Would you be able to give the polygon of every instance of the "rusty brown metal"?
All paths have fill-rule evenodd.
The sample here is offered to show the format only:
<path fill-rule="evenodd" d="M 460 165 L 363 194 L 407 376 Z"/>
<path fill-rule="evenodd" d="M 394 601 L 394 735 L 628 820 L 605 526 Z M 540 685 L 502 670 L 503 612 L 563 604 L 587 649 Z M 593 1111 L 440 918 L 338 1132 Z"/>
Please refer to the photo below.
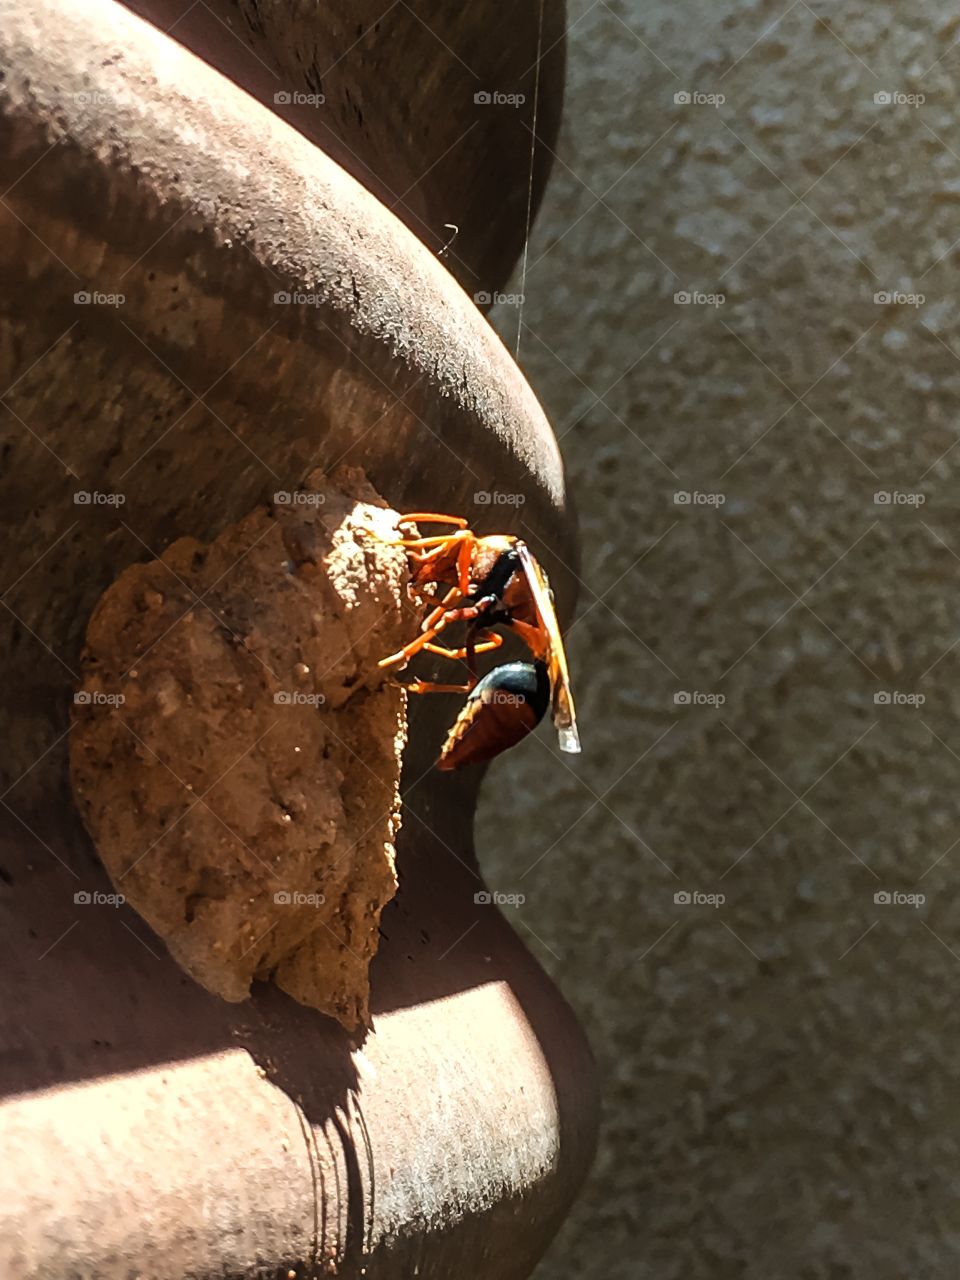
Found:
<path fill-rule="evenodd" d="M 557 447 L 539 405 L 496 336 L 438 258 L 328 154 L 180 44 L 111 0 L 0 0 L 0 205 L 2 498 L 6 677 L 0 699 L 6 754 L 0 849 L 0 1004 L 4 1053 L 0 1059 L 0 1272 L 14 1278 L 324 1275 L 498 1277 L 526 1276 L 558 1225 L 591 1159 L 597 1109 L 590 1054 L 570 1009 L 497 910 L 482 904 L 471 827 L 476 779 L 429 772 L 450 708 L 418 706 L 408 756 L 400 893 L 383 915 L 383 942 L 372 971 L 373 1032 L 362 1041 L 268 988 L 234 1008 L 192 985 L 130 910 L 76 904 L 74 893 L 110 890 L 68 798 L 64 738 L 83 628 L 95 599 L 128 563 L 152 557 L 183 533 L 205 539 L 317 465 L 359 464 L 393 506 L 471 509 L 476 489 L 522 490 L 528 502 L 512 524 L 535 542 L 569 613 L 576 548 Z M 471 260 L 471 271 L 493 271 L 495 233 Z M 123 505 L 75 502 L 78 491 L 123 496 Z M 465 201 L 466 160 L 445 177 Z M 275 302 L 275 294 L 300 294 L 310 302 Z M 423 203 L 436 222 L 439 195 Z M 115 301 L 74 301 L 85 292 Z"/>
<path fill-rule="evenodd" d="M 186 0 L 127 0 L 128 5 L 279 114 L 357 179 L 436 253 L 452 239 L 448 223 L 459 229 L 444 260 L 468 293 L 493 292 L 504 279 L 524 246 L 538 41 L 541 49 L 532 213 L 536 211 L 547 177 L 563 99 L 564 5 L 551 0 L 543 5 L 543 33 L 539 3 L 511 4 L 508 32 L 503 27 L 502 4 L 437 4 L 427 0 L 357 0 L 352 4 L 289 4 L 287 0 L 211 0 L 192 5 Z"/>
<path fill-rule="evenodd" d="M 440 4 L 432 0 L 355 0 L 351 3 L 295 4 L 282 0 L 127 0 L 129 7 L 202 57 L 299 130 L 358 180 L 435 252 L 451 239 L 446 223 L 460 228 L 444 261 L 469 294 L 501 286 L 524 245 L 538 41 L 542 50 L 534 161 L 534 214 L 545 184 L 559 124 L 565 65 L 565 5 L 557 0 L 547 0 L 541 8 L 537 0 L 510 3 L 507 24 L 503 4 L 490 0 L 468 4 Z M 484 96 L 502 95 L 502 103 L 473 101 Z"/>

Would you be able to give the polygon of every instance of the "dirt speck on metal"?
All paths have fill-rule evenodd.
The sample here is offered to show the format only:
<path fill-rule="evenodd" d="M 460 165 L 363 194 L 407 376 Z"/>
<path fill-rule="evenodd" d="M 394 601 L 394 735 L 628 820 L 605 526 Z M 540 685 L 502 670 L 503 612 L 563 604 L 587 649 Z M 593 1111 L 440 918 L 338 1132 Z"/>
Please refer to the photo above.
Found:
<path fill-rule="evenodd" d="M 247 998 L 253 980 L 271 978 L 294 998 L 354 1028 L 368 1019 L 368 967 L 377 947 L 380 912 L 396 891 L 394 840 L 399 822 L 399 777 L 406 732 L 406 695 L 377 668 L 377 659 L 399 647 L 415 627 L 405 551 L 384 541 L 395 536 L 396 514 L 384 505 L 360 471 L 342 467 L 332 478 L 313 473 L 299 491 L 281 495 L 224 530 L 209 546 L 187 537 L 172 543 L 159 559 L 130 566 L 100 599 L 88 624 L 82 679 L 74 705 L 70 757 L 73 790 L 83 819 L 116 888 L 164 940 L 178 963 L 202 986 L 231 1002 Z"/>

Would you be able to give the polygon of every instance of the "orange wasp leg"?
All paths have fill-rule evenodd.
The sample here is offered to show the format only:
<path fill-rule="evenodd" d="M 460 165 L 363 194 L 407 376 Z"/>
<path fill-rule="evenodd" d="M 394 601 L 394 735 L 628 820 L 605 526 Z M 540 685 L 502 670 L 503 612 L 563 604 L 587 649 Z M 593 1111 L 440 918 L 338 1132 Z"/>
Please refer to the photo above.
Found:
<path fill-rule="evenodd" d="M 473 622 L 483 611 L 478 604 L 471 604 L 462 609 L 448 609 L 438 623 L 427 631 L 421 631 L 419 635 L 387 658 L 381 658 L 376 666 L 381 667 L 396 667 L 398 663 L 407 662 L 429 644 L 433 637 L 453 622 Z"/>
<path fill-rule="evenodd" d="M 428 554 L 433 557 L 438 554 L 450 544 L 464 540 L 472 541 L 475 536 L 470 531 L 464 530 L 451 534 L 437 535 L 412 539 L 393 539 L 389 540 L 381 539 L 390 545 L 403 546 L 409 549 L 421 547 L 429 547 L 436 548 Z"/>
<path fill-rule="evenodd" d="M 457 603 L 463 598 L 458 587 L 452 587 L 440 603 L 425 619 L 420 630 L 425 631 L 434 627 L 447 611 L 450 606 Z"/>
<path fill-rule="evenodd" d="M 473 555 L 473 542 L 464 538 L 457 559 L 458 586 L 450 589 L 438 606 L 433 609 L 423 622 L 421 630 L 425 631 L 435 626 L 451 606 L 468 597 L 470 590 L 470 573 Z M 438 555 L 447 547 L 440 547 L 435 551 L 417 559 L 418 564 L 422 565 L 428 562 L 430 558 Z M 447 545 L 454 540 L 450 538 Z"/>
<path fill-rule="evenodd" d="M 454 660 L 463 660 L 469 658 L 471 651 L 470 647 L 464 647 L 456 649 L 449 649 L 429 643 L 422 647 L 427 651 Z M 480 643 L 476 644 L 472 647 L 472 654 L 481 654 L 495 650 L 503 645 L 503 637 L 496 633 L 489 633 L 489 638 Z"/>
<path fill-rule="evenodd" d="M 405 688 L 408 692 L 416 694 L 433 693 L 470 693 L 475 686 L 476 682 L 462 685 L 442 684 L 416 679 L 408 683 L 400 682 L 401 687 Z"/>
<path fill-rule="evenodd" d="M 472 564 L 474 547 L 473 543 L 464 540 L 457 558 L 458 583 L 461 594 L 464 598 L 469 595 L 470 587 L 470 571 Z"/>
<path fill-rule="evenodd" d="M 447 611 L 434 626 L 419 635 L 400 650 L 378 662 L 378 667 L 383 668 L 405 662 L 425 647 L 442 630 L 453 621 L 471 621 L 480 615 L 481 610 L 477 605 Z"/>
<path fill-rule="evenodd" d="M 468 557 L 467 562 L 463 571 L 466 576 L 465 584 L 461 580 L 461 585 L 451 588 L 439 603 L 424 620 L 420 630 L 424 631 L 435 626 L 446 614 L 451 612 L 451 607 L 456 605 L 468 598 L 470 584 L 469 575 L 470 565 Z M 458 573 L 462 571 L 458 567 Z"/>
<path fill-rule="evenodd" d="M 378 662 L 378 667 L 384 668 L 406 662 L 417 653 L 421 651 L 446 624 L 442 618 L 437 625 L 422 633 L 406 645 L 402 649 Z"/>
<path fill-rule="evenodd" d="M 363 526 L 363 532 L 386 545 L 395 546 L 402 546 L 408 548 L 429 547 L 436 548 L 429 555 L 437 555 L 450 544 L 466 540 L 470 542 L 475 541 L 475 535 L 467 529 L 458 530 L 453 533 L 434 535 L 428 537 L 408 538 L 385 538 L 376 530 L 368 526 Z"/>
<path fill-rule="evenodd" d="M 441 658 L 467 659 L 470 669 L 466 685 L 438 685 L 434 680 L 411 680 L 409 684 L 404 684 L 403 688 L 414 694 L 467 694 L 475 689 L 479 678 L 474 668 L 474 660 L 479 653 L 488 653 L 493 649 L 499 649 L 503 642 L 503 636 L 494 631 L 488 631 L 480 644 L 469 645 L 464 649 L 444 649 L 442 645 L 425 643 L 424 648 L 431 653 L 439 654 Z"/>
<path fill-rule="evenodd" d="M 398 523 L 442 523 L 453 524 L 462 529 L 467 529 L 468 521 L 464 518 L 435 513 L 411 513 L 400 517 Z"/>

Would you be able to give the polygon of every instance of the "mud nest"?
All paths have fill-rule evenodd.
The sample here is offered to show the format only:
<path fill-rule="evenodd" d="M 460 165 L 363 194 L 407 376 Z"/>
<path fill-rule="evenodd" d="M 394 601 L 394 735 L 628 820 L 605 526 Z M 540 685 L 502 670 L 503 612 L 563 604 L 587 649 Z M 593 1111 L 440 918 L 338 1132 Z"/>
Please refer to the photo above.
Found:
<path fill-rule="evenodd" d="M 400 647 L 415 625 L 405 552 L 363 532 L 395 537 L 396 513 L 387 508 L 359 471 L 342 468 L 332 479 L 314 473 L 297 493 L 283 494 L 224 530 L 209 546 L 187 537 L 174 542 L 158 560 L 130 566 L 100 599 L 89 622 L 71 738 L 71 774 L 78 808 L 116 888 L 162 938 L 179 964 L 206 989 L 231 1002 L 245 999 L 254 979 L 270 978 L 298 1001 L 329 1014 L 351 1029 L 368 1021 L 368 967 L 377 947 L 380 912 L 396 891 L 394 840 L 399 822 L 399 778 L 406 727 L 405 695 L 376 668 L 379 657 Z"/>

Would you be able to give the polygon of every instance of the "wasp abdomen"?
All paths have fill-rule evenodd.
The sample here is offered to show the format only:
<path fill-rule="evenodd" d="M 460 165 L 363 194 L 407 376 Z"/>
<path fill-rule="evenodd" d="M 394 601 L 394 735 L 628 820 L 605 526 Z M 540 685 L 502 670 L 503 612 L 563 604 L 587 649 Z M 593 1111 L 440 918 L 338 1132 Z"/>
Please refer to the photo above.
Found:
<path fill-rule="evenodd" d="M 468 697 L 444 744 L 436 767 L 443 770 L 451 770 L 490 759 L 517 743 L 534 729 L 543 717 L 550 703 L 550 682 L 546 665 L 539 661 L 534 664 L 515 662 L 496 667 L 480 680 Z"/>

